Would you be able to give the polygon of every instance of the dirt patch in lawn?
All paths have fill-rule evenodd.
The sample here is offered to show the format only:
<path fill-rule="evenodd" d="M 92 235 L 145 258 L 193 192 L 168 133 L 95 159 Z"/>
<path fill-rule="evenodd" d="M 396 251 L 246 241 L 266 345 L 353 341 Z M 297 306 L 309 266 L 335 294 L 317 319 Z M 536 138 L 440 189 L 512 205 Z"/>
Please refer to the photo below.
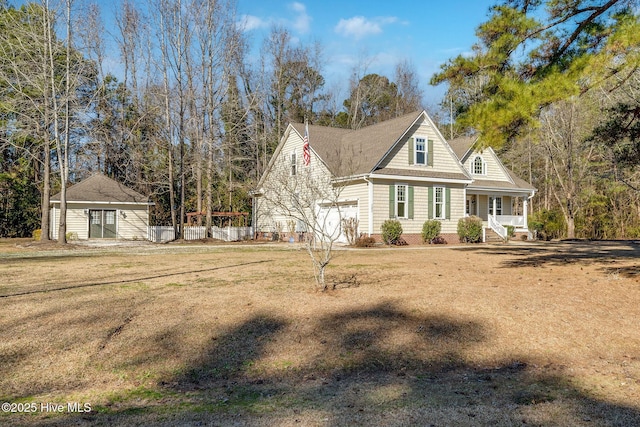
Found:
<path fill-rule="evenodd" d="M 327 274 L 337 290 L 317 293 L 306 253 L 295 245 L 148 245 L 140 247 L 78 248 L 71 250 L 37 250 L 0 243 L 0 401 L 10 402 L 24 413 L 0 413 L 2 425 L 310 425 L 327 426 L 350 425 L 526 425 L 623 426 L 640 424 L 640 283 L 637 278 L 639 246 L 633 242 L 566 242 L 562 243 L 381 248 L 339 251 Z"/>

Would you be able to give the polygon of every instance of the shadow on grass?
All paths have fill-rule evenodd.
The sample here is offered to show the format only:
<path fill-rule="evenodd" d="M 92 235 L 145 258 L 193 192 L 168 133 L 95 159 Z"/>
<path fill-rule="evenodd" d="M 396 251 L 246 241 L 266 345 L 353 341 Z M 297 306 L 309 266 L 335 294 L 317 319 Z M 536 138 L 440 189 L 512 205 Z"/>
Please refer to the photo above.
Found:
<path fill-rule="evenodd" d="M 302 333 L 299 327 L 269 314 L 258 314 L 219 337 L 213 337 L 201 356 L 184 370 L 157 385 L 161 397 L 133 408 L 64 417 L 42 421 L 39 425 L 63 425 L 72 421 L 77 425 L 306 425 L 338 426 L 349 425 L 419 425 L 502 426 L 525 425 L 550 426 L 564 425 L 585 426 L 597 425 L 616 426 L 640 425 L 640 409 L 595 398 L 574 386 L 562 367 L 538 367 L 524 356 L 516 355 L 488 366 L 477 356 L 485 346 L 491 345 L 491 332 L 482 324 L 470 319 L 407 312 L 387 302 L 379 305 L 309 320 Z M 303 353 L 308 356 L 300 363 L 284 366 L 284 358 Z"/>
<path fill-rule="evenodd" d="M 608 263 L 617 261 L 638 259 L 640 255 L 640 243 L 636 241 L 587 241 L 578 240 L 574 241 L 547 242 L 534 244 L 494 246 L 470 246 L 454 249 L 459 251 L 493 255 L 507 255 L 515 257 L 502 263 L 503 268 L 528 267 L 561 266 L 576 263 Z"/>
<path fill-rule="evenodd" d="M 610 267 L 606 267 L 602 268 L 602 271 L 610 275 L 619 275 L 626 278 L 635 279 L 640 279 L 640 265 L 636 265 L 632 266 L 623 266 L 615 267 L 617 266 Z"/>

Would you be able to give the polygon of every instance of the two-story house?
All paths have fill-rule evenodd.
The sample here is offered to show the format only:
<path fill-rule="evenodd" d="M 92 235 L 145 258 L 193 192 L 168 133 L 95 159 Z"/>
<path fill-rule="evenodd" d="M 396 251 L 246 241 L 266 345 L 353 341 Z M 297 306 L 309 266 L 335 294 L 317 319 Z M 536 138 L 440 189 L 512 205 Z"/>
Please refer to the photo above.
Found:
<path fill-rule="evenodd" d="M 357 220 L 358 232 L 380 239 L 381 225 L 386 219 L 399 219 L 403 228 L 403 238 L 409 243 L 420 243 L 423 223 L 430 218 L 442 221 L 441 234 L 449 243 L 458 242 L 457 228 L 458 220 L 469 215 L 481 216 L 487 228 L 504 235 L 506 225 L 513 225 L 518 233 L 527 233 L 527 202 L 535 193 L 535 189 L 504 166 L 491 148 L 474 149 L 474 140 L 468 137 L 447 142 L 425 111 L 409 114 L 357 130 L 351 130 L 300 124 L 289 124 L 254 194 L 253 224 L 258 235 L 287 231 L 286 224 L 293 224 L 290 207 L 305 198 L 315 198 L 316 218 L 322 219 L 322 227 L 328 228 L 326 235 L 340 235 L 343 241 L 343 219 L 352 218 Z M 304 160 L 304 140 L 307 129 L 310 148 L 308 165 Z M 305 226 L 296 219 L 295 232 L 305 232 Z M 281 202 L 273 202 L 277 194 Z"/>

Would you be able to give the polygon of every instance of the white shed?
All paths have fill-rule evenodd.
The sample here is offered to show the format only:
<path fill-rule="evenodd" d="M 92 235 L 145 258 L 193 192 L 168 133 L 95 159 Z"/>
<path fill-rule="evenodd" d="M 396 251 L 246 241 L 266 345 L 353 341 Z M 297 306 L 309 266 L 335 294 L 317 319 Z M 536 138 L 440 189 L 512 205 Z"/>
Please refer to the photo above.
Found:
<path fill-rule="evenodd" d="M 147 197 L 102 174 L 96 174 L 67 188 L 67 233 L 75 233 L 78 239 L 147 239 L 149 216 L 149 208 L 153 203 L 149 201 Z M 51 197 L 50 204 L 51 213 L 50 218 L 51 239 L 57 239 L 60 210 L 60 193 Z"/>

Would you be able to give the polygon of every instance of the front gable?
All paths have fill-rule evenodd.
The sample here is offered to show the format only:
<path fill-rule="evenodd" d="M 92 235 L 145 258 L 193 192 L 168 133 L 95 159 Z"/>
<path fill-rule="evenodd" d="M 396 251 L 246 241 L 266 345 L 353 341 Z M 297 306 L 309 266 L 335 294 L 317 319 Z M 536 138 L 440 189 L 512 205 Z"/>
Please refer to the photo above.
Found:
<path fill-rule="evenodd" d="M 463 179 L 468 179 L 468 175 L 449 145 L 425 112 L 423 112 L 413 124 L 398 140 L 378 163 L 375 170 L 392 170 L 396 172 L 403 171 L 408 175 L 427 176 L 431 174 L 439 177 L 442 173 L 459 175 Z"/>
<path fill-rule="evenodd" d="M 258 185 L 259 189 L 263 187 L 267 181 L 279 180 L 282 181 L 287 176 L 294 180 L 303 173 L 315 176 L 331 176 L 331 172 L 322 158 L 315 151 L 312 144 L 310 144 L 310 161 L 308 166 L 304 164 L 303 153 L 304 138 L 294 126 L 290 124 L 287 128 L 270 161 L 266 171 L 263 175 Z M 269 186 L 274 186 L 272 181 Z"/>
<path fill-rule="evenodd" d="M 468 151 L 462 161 L 465 168 L 474 180 L 502 181 L 514 184 L 513 180 L 493 149 L 489 147 L 481 150 L 475 149 Z"/>

